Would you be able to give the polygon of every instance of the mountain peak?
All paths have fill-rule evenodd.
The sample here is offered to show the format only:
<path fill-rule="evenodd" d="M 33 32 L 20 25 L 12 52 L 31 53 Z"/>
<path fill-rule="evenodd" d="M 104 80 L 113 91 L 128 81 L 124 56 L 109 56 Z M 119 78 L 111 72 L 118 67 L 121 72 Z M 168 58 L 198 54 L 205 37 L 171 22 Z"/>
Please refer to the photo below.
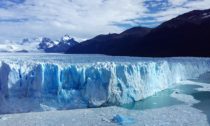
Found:
<path fill-rule="evenodd" d="M 184 14 L 177 17 L 176 19 L 183 20 L 187 21 L 192 23 L 199 24 L 206 18 L 210 18 L 210 9 L 206 9 L 208 10 L 194 10 L 190 12 Z"/>
<path fill-rule="evenodd" d="M 206 9 L 208 10 L 194 10 L 184 14 L 180 15 L 179 16 L 168 21 L 167 21 L 159 26 L 159 28 L 167 27 L 172 28 L 177 28 L 178 26 L 185 25 L 187 22 L 187 24 L 191 24 L 198 25 L 210 19 L 210 9 Z"/>
<path fill-rule="evenodd" d="M 66 42 L 73 39 L 72 37 L 71 37 L 67 34 L 62 37 L 61 38 L 61 42 Z"/>

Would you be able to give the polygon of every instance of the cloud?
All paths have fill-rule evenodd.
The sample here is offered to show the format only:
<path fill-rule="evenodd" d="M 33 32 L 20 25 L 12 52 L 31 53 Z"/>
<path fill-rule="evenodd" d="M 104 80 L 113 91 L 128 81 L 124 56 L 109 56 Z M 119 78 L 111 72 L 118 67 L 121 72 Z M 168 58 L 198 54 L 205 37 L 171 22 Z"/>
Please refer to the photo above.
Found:
<path fill-rule="evenodd" d="M 169 0 L 169 3 L 173 6 L 178 6 L 182 5 L 187 2 L 189 1 L 187 0 Z"/>
<path fill-rule="evenodd" d="M 50 37 L 54 39 L 59 39 L 59 37 L 67 33 L 74 37 L 81 39 L 90 38 L 95 36 L 95 35 L 108 33 L 113 32 L 119 33 L 120 32 L 127 28 L 139 25 L 154 27 L 162 22 L 172 18 L 182 13 L 195 9 L 203 9 L 210 8 L 210 0 L 0 0 L 0 40 L 7 40 L 5 39 L 17 40 L 26 37 L 30 37 L 43 36 Z"/>
<path fill-rule="evenodd" d="M 117 23 L 122 23 L 128 19 L 137 18 L 143 14 L 146 10 L 141 1 L 137 0 L 82 0 L 27 0 L 24 3 L 9 7 L 0 9 L 0 27 L 5 29 L 0 31 L 1 37 L 4 35 L 2 39 L 6 36 L 14 39 L 23 36 L 36 36 L 43 35 L 56 38 L 61 35 L 68 33 L 75 37 L 82 38 L 89 38 L 101 33 L 116 32 L 121 32 L 123 28 L 112 24 Z M 27 21 L 18 21 L 21 19 L 25 19 Z M 17 20 L 17 22 L 13 21 Z M 13 31 L 14 33 L 10 32 Z"/>
<path fill-rule="evenodd" d="M 145 14 L 142 20 L 141 17 L 139 20 L 143 22 L 145 17 L 148 17 L 146 18 L 150 19 L 148 24 L 147 25 L 147 20 L 144 24 L 146 24 L 145 26 L 147 26 L 151 24 L 151 22 L 153 22 L 157 24 L 159 24 L 163 22 L 171 19 L 181 14 L 194 10 L 209 9 L 210 7 L 210 1 L 208 0 L 158 0 L 159 4 L 155 3 L 158 5 L 159 5 L 159 9 L 154 9 L 157 11 L 148 12 L 150 13 L 145 13 Z M 150 0 L 150 2 L 155 2 L 155 0 Z M 151 7 L 149 10 L 153 10 Z"/>

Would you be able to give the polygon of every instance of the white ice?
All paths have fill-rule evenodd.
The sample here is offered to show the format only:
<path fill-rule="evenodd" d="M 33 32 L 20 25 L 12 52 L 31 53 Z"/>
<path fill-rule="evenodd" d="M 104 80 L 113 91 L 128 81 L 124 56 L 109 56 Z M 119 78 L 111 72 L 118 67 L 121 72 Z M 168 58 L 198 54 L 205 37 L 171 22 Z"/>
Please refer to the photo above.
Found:
<path fill-rule="evenodd" d="M 169 87 L 183 80 L 199 77 L 200 74 L 210 71 L 210 59 L 206 58 L 145 58 L 123 57 L 114 57 L 99 55 L 76 55 L 54 54 L 14 54 L 0 54 L 0 102 L 0 113 L 26 112 L 31 111 L 41 111 L 59 109 L 84 108 L 85 107 L 94 107 L 110 105 L 117 105 L 137 101 L 143 99 Z"/>

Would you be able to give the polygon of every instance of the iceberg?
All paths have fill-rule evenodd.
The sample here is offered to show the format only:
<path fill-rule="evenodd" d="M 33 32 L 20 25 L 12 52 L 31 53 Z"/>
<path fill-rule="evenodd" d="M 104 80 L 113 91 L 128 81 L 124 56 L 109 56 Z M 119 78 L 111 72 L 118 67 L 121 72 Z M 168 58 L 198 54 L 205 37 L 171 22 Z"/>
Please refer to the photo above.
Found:
<path fill-rule="evenodd" d="M 122 115 L 117 115 L 113 117 L 112 122 L 116 123 L 120 125 L 125 125 L 128 124 L 126 125 L 133 124 L 135 123 L 135 120 L 132 118 L 128 116 Z"/>
<path fill-rule="evenodd" d="M 0 54 L 0 113 L 24 112 L 29 111 L 42 111 L 51 109 L 67 109 L 91 107 L 96 107 L 112 105 L 118 105 L 138 101 L 170 87 L 183 80 L 195 78 L 204 73 L 210 71 L 210 59 L 208 58 L 159 58 L 145 58 L 123 57 L 115 57 L 100 55 L 95 55 L 91 56 L 85 55 L 48 54 Z"/>

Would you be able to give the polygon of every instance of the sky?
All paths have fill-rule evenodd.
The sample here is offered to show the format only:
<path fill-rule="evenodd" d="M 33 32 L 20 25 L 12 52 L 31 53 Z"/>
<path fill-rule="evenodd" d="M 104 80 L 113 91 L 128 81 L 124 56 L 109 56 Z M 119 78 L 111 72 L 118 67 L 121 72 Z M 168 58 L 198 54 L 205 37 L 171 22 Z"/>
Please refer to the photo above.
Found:
<path fill-rule="evenodd" d="M 5 40 L 19 41 L 23 38 L 44 37 L 48 37 L 54 39 L 58 39 L 65 34 L 68 34 L 73 37 L 80 41 L 91 38 L 99 34 L 119 33 L 126 29 L 136 26 L 155 27 L 161 23 L 177 16 L 181 14 L 192 10 L 199 9 L 206 9 L 210 8 L 210 0 L 0 0 L 0 42 L 7 41 Z"/>

